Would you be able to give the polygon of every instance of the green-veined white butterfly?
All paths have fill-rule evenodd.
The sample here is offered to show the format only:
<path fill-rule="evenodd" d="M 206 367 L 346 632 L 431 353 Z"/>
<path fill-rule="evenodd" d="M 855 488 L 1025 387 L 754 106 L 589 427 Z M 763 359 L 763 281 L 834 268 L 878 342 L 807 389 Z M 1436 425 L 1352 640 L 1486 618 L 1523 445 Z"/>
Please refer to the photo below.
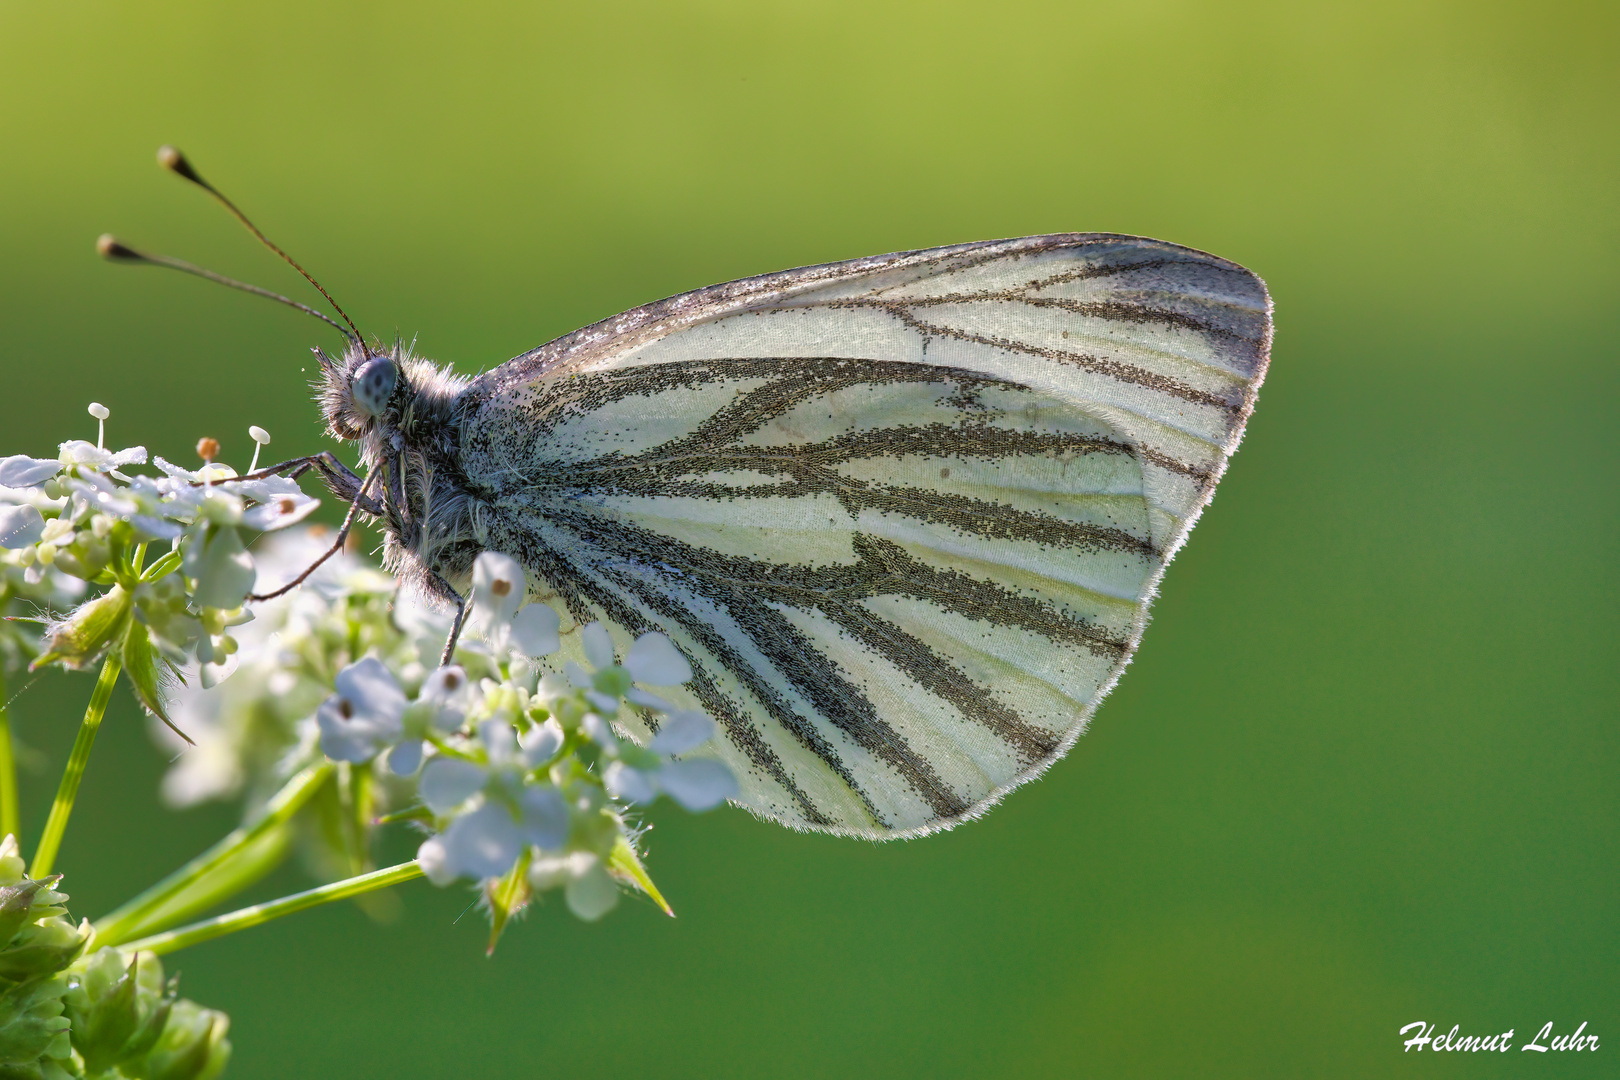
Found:
<path fill-rule="evenodd" d="M 1065 753 L 1133 655 L 1161 574 L 1208 501 L 1241 437 L 1268 362 L 1272 305 L 1262 280 L 1237 264 L 1175 244 L 1116 234 L 1060 234 L 944 247 L 814 266 L 717 285 L 641 307 L 565 336 L 468 381 L 398 348 L 366 344 L 351 322 L 341 356 L 322 353 L 324 415 L 335 437 L 359 441 L 365 481 L 326 455 L 277 467 L 318 468 L 337 493 L 381 522 L 391 569 L 459 607 L 477 553 L 494 549 L 527 567 L 531 588 L 571 625 L 603 621 L 621 648 L 648 629 L 665 632 L 688 658 L 696 677 L 670 697 L 719 721 L 718 753 L 740 780 L 742 805 L 788 826 L 870 837 L 916 836 L 975 816 Z M 232 206 L 173 152 L 164 163 Z M 103 240 L 104 254 L 176 264 Z"/>

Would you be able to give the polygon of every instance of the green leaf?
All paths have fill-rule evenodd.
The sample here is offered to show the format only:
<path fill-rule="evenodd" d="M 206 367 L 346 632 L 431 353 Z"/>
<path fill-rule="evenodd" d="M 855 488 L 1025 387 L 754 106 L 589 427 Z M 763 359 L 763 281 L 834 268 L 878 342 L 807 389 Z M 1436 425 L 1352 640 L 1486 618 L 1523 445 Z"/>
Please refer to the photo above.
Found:
<path fill-rule="evenodd" d="M 193 740 L 177 727 L 165 713 L 156 651 L 150 642 L 150 631 L 145 624 L 135 619 L 129 619 L 125 633 L 122 651 L 122 664 L 137 698 L 146 709 L 158 718 L 188 744 L 194 745 Z"/>
<path fill-rule="evenodd" d="M 491 932 L 486 953 L 492 956 L 498 940 L 511 918 L 525 909 L 532 898 L 532 894 L 527 878 L 533 850 L 526 847 L 508 874 L 485 888 L 485 895 L 490 907 L 491 919 Z"/>
<path fill-rule="evenodd" d="M 655 885 L 646 871 L 638 855 L 625 837 L 621 833 L 617 838 L 607 861 L 608 870 L 617 879 L 633 886 L 646 894 L 669 916 L 674 917 L 674 911 Z"/>

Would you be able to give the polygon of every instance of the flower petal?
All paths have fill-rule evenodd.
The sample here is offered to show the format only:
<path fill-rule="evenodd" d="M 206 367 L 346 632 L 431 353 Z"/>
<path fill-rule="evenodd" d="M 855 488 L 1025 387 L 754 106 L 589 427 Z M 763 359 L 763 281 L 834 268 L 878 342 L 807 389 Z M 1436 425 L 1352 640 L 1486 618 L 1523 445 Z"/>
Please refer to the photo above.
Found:
<path fill-rule="evenodd" d="M 365 657 L 341 670 L 334 680 L 338 693 L 351 702 L 355 708 L 367 716 L 385 724 L 391 721 L 397 725 L 406 705 L 405 695 L 385 665 L 375 657 Z"/>
<path fill-rule="evenodd" d="M 349 702 L 340 695 L 332 695 L 318 709 L 316 715 L 322 752 L 331 759 L 359 763 L 371 760 L 387 743 L 380 737 L 375 725 L 360 716 Z"/>
<path fill-rule="evenodd" d="M 56 460 L 36 459 L 22 455 L 13 455 L 0 460 L 0 486 L 12 488 L 22 488 L 35 486 L 56 475 L 63 467 L 62 462 Z"/>
<path fill-rule="evenodd" d="M 474 685 L 463 668 L 457 664 L 436 669 L 424 682 L 417 701 L 425 703 L 432 709 L 433 725 L 436 729 L 447 732 L 459 727 L 466 710 L 471 704 Z"/>
<path fill-rule="evenodd" d="M 730 770 L 719 761 L 701 758 L 669 763 L 658 771 L 658 781 L 665 791 L 686 809 L 696 812 L 710 809 L 738 793 L 738 785 Z"/>
<path fill-rule="evenodd" d="M 442 887 L 450 884 L 459 876 L 450 866 L 448 853 L 442 837 L 437 835 L 428 838 L 419 847 L 416 859 L 428 879 L 434 884 Z"/>
<path fill-rule="evenodd" d="M 242 524 L 248 528 L 266 532 L 281 529 L 303 520 L 320 505 L 320 500 L 299 494 L 279 496 L 255 506 L 243 513 Z"/>
<path fill-rule="evenodd" d="M 589 673 L 580 665 L 573 661 L 568 661 L 564 668 L 568 682 L 575 688 L 588 689 L 593 686 Z"/>
<path fill-rule="evenodd" d="M 592 706 L 601 712 L 610 716 L 617 713 L 619 706 L 619 701 L 614 697 L 595 690 L 585 690 L 585 696 Z"/>
<path fill-rule="evenodd" d="M 419 794 L 423 802 L 436 814 L 445 814 L 459 806 L 483 787 L 487 777 L 486 771 L 477 764 L 459 759 L 439 756 L 432 759 L 423 770 L 419 786 Z"/>
<path fill-rule="evenodd" d="M 618 749 L 618 742 L 607 722 L 595 712 L 585 714 L 581 722 L 581 728 L 590 738 L 605 750 L 611 753 L 616 753 Z"/>
<path fill-rule="evenodd" d="M 518 738 L 523 750 L 522 758 L 525 766 L 532 768 L 549 760 L 562 745 L 565 735 L 559 723 L 554 719 L 548 719 L 542 724 L 535 726 Z"/>
<path fill-rule="evenodd" d="M 483 721 L 478 725 L 479 739 L 483 744 L 492 764 L 500 764 L 508 762 L 518 755 L 518 741 L 516 731 L 508 720 L 497 717 Z"/>
<path fill-rule="evenodd" d="M 686 753 L 712 738 L 715 728 L 714 722 L 704 713 L 694 710 L 680 710 L 667 716 L 648 746 L 650 750 L 663 755 L 677 755 Z"/>
<path fill-rule="evenodd" d="M 591 667 L 598 670 L 610 667 L 615 663 L 614 648 L 611 636 L 605 627 L 599 622 L 594 622 L 582 628 L 581 637 L 586 658 Z"/>
<path fill-rule="evenodd" d="M 529 884 L 537 892 L 542 892 L 568 884 L 576 875 L 574 869 L 574 859 L 570 854 L 553 856 L 540 855 L 532 860 L 528 875 Z"/>
<path fill-rule="evenodd" d="M 0 506 L 0 547 L 13 550 L 31 546 L 42 538 L 45 523 L 39 511 L 30 504 Z"/>
<path fill-rule="evenodd" d="M 633 643 L 627 655 L 625 666 L 636 682 L 654 686 L 673 686 L 687 683 L 693 676 L 689 663 L 667 636 L 655 631 L 643 634 Z"/>
<path fill-rule="evenodd" d="M 560 650 L 560 616 L 550 605 L 543 603 L 531 603 L 519 610 L 512 622 L 512 642 L 523 655 L 530 658 L 545 656 Z"/>
<path fill-rule="evenodd" d="M 616 760 L 609 763 L 603 775 L 603 784 L 608 793 L 614 797 L 632 803 L 649 803 L 656 798 L 657 790 L 652 780 L 645 772 L 626 765 L 621 761 Z"/>
<path fill-rule="evenodd" d="M 511 621 L 524 601 L 526 593 L 526 578 L 521 564 L 507 555 L 486 551 L 475 559 L 473 570 L 473 618 L 487 630 L 504 629 Z"/>
<path fill-rule="evenodd" d="M 619 898 L 618 888 L 600 861 L 596 861 L 588 870 L 566 886 L 565 895 L 570 910 L 579 918 L 586 921 L 596 921 L 617 905 Z"/>
<path fill-rule="evenodd" d="M 389 752 L 387 759 L 388 768 L 397 776 L 408 776 L 413 775 L 421 764 L 424 752 L 424 743 L 416 739 L 407 739 L 395 745 Z"/>
<path fill-rule="evenodd" d="M 240 606 L 253 587 L 256 574 L 251 557 L 247 553 L 234 527 L 218 527 L 207 539 L 202 550 L 186 569 L 196 578 L 197 584 L 192 598 L 198 607 L 230 609 Z"/>
<path fill-rule="evenodd" d="M 553 702 L 565 696 L 571 692 L 568 677 L 560 673 L 552 672 L 543 676 L 538 683 L 534 696 L 549 709 Z"/>
<path fill-rule="evenodd" d="M 511 870 L 524 846 L 523 833 L 506 808 L 498 803 L 485 802 L 474 810 L 455 819 L 442 835 L 448 855 L 448 863 L 462 875 L 480 879 L 504 874 Z"/>
<path fill-rule="evenodd" d="M 547 850 L 560 849 L 566 842 L 569 830 L 569 816 L 566 801 L 556 788 L 548 785 L 525 788 L 518 798 L 522 813 L 521 829 L 528 843 Z"/>

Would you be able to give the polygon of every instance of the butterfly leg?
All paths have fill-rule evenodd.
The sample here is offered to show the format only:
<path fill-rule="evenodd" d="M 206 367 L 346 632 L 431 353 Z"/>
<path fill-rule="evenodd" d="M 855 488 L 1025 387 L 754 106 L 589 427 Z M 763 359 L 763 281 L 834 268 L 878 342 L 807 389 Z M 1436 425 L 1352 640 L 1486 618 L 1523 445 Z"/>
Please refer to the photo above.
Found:
<path fill-rule="evenodd" d="M 445 578 L 436 571 L 429 571 L 433 587 L 443 598 L 454 601 L 456 608 L 456 614 L 441 657 L 441 667 L 447 666 L 451 663 L 467 614 L 467 601 L 449 583 Z"/>
<path fill-rule="evenodd" d="M 248 474 L 240 478 L 246 480 L 262 479 L 274 475 L 283 475 L 295 480 L 311 469 L 317 470 L 332 493 L 344 501 L 352 503 L 358 502 L 366 513 L 378 516 L 384 514 L 384 508 L 377 500 L 363 497 L 362 492 L 365 482 L 327 450 L 315 455 L 288 460 Z"/>
<path fill-rule="evenodd" d="M 373 481 L 380 475 L 380 471 L 373 471 L 359 484 L 342 525 L 332 546 L 289 583 L 268 593 L 248 595 L 247 600 L 260 601 L 272 599 L 283 595 L 302 583 L 317 569 L 342 549 L 352 529 L 357 513 L 367 504 L 373 505 L 366 494 Z"/>

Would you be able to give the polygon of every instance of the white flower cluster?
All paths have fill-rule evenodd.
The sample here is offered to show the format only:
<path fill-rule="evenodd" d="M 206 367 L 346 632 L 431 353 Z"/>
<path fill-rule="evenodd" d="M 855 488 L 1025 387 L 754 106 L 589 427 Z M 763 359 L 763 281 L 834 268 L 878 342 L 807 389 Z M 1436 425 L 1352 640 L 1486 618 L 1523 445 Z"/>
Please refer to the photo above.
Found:
<path fill-rule="evenodd" d="M 647 688 L 679 685 L 692 677 L 686 661 L 663 634 L 646 633 L 629 646 L 621 666 L 606 628 L 594 622 L 579 631 L 589 669 L 576 662 L 541 678 L 534 662 L 560 649 L 560 615 L 545 603 L 521 604 L 527 591 L 522 567 L 507 556 L 486 552 L 476 560 L 473 623 L 482 629 L 491 650 L 488 676 L 475 678 L 459 664 L 432 672 L 412 697 L 380 658 L 366 655 L 337 674 L 334 693 L 317 710 L 321 747 L 330 758 L 353 763 L 383 762 L 394 775 L 415 777 L 421 820 L 435 831 L 419 848 L 418 860 L 429 878 L 442 886 L 463 878 L 487 883 L 519 874 L 533 893 L 563 887 L 569 908 L 582 918 L 597 919 L 617 903 L 618 891 L 611 875 L 614 853 L 633 839 L 626 817 L 627 804 L 648 804 L 662 791 L 691 811 L 708 810 L 737 793 L 735 780 L 723 764 L 706 758 L 675 758 L 700 748 L 715 733 L 712 721 L 701 713 L 676 709 Z M 615 735 L 611 723 L 626 704 L 656 719 L 658 731 L 645 749 Z"/>
<path fill-rule="evenodd" d="M 545 602 L 532 602 L 522 565 L 490 551 L 475 560 L 468 631 L 450 667 L 436 667 L 446 623 L 401 601 L 392 577 L 343 554 L 308 572 L 330 545 L 311 528 L 294 529 L 249 555 L 242 532 L 278 530 L 303 520 L 318 503 L 282 476 L 246 479 L 214 460 L 213 439 L 198 446 L 205 467 L 191 471 L 154 458 L 159 476 L 127 474 L 148 460 L 145 448 L 107 451 L 100 440 L 63 442 L 58 459 L 0 458 L 0 604 L 9 615 L 26 603 L 44 611 L 45 639 L 10 647 L 0 637 L 0 661 L 33 655 L 33 666 L 118 664 L 179 753 L 163 784 L 170 805 L 243 795 L 249 820 L 298 776 L 319 775 L 336 797 L 308 797 L 298 812 L 310 827 L 286 829 L 321 877 L 364 873 L 378 823 L 408 819 L 429 831 L 417 859 L 431 880 L 479 882 L 500 924 L 538 892 L 559 888 L 580 918 L 597 919 L 617 902 L 619 882 L 655 892 L 638 859 L 632 810 L 665 795 L 691 811 L 707 810 L 737 793 L 736 781 L 724 765 L 703 753 L 715 726 L 703 713 L 678 708 L 655 691 L 689 681 L 692 671 L 673 643 L 655 632 L 624 643 L 622 664 L 604 625 L 575 626 Z M 303 585 L 272 601 L 247 601 L 306 576 Z M 629 737 L 630 730 L 652 732 L 644 747 Z M 75 593 L 89 596 L 64 616 Z"/>
<path fill-rule="evenodd" d="M 240 479 L 231 467 L 210 462 L 200 471 L 186 470 L 156 458 L 160 476 L 128 475 L 122 470 L 148 461 L 143 446 L 114 452 L 79 439 L 62 443 L 56 460 L 15 455 L 0 460 L 0 571 L 16 591 L 48 586 L 65 595 L 93 586 L 107 589 L 64 618 L 47 619 L 46 642 L 33 667 L 55 662 L 82 668 L 111 651 L 117 654 L 140 700 L 155 714 L 164 716 L 159 663 L 175 670 L 196 660 L 206 679 L 215 677 L 237 646 L 228 630 L 252 617 L 242 608 L 256 576 L 241 533 L 279 529 L 303 519 L 319 504 L 286 478 Z M 108 410 L 93 404 L 90 413 L 104 424 Z M 148 556 L 154 542 L 167 548 Z"/>
<path fill-rule="evenodd" d="M 428 876 L 439 884 L 470 879 L 492 893 L 497 880 L 519 875 L 522 897 L 561 888 L 571 909 L 583 918 L 598 918 L 617 902 L 620 882 L 635 883 L 632 810 L 664 794 L 691 811 L 709 810 L 737 792 L 735 780 L 723 764 L 698 755 L 715 730 L 708 716 L 676 708 L 655 691 L 692 678 L 686 660 L 662 634 L 646 634 L 628 645 L 620 664 L 608 631 L 598 623 L 562 632 L 562 618 L 547 603 L 528 603 L 524 569 L 508 556 L 485 552 L 475 562 L 469 626 L 451 667 L 433 668 L 449 625 L 396 596 L 394 580 L 349 555 L 334 559 L 291 594 L 255 606 L 256 619 L 243 628 L 230 679 L 210 689 L 190 685 L 177 691 L 174 716 L 197 745 L 180 754 L 164 781 L 166 799 L 179 805 L 246 792 L 258 806 L 285 780 L 323 755 L 372 776 L 376 811 L 432 830 L 417 856 Z M 305 530 L 295 528 L 257 550 L 261 590 L 289 576 L 323 546 Z M 354 823 L 333 819 L 299 833 L 317 870 L 336 868 L 355 854 L 320 846 L 353 832 Z M 307 813 L 331 815 L 357 802 L 357 771 L 333 780 L 346 787 L 337 799 L 312 800 Z M 644 748 L 614 730 L 614 723 L 630 708 L 656 733 Z M 566 637 L 584 662 L 558 662 Z"/>

